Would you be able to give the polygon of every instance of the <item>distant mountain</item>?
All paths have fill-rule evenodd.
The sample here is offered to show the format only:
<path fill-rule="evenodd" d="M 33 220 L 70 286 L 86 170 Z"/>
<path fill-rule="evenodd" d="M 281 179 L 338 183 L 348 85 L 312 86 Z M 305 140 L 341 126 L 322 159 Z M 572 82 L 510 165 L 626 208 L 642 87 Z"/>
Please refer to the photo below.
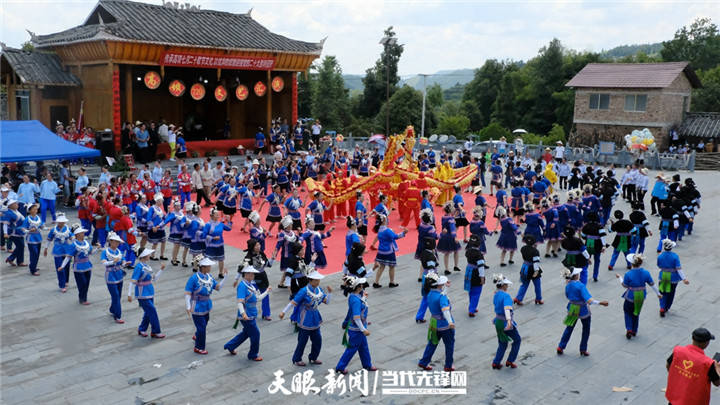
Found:
<path fill-rule="evenodd" d="M 426 80 L 426 84 L 428 87 L 436 83 L 440 85 L 443 90 L 449 89 L 457 84 L 464 85 L 471 81 L 474 76 L 474 69 L 459 69 L 457 70 L 443 70 L 427 76 Z M 419 75 L 415 75 L 403 81 L 402 84 L 406 84 L 419 90 L 422 90 L 423 86 L 423 77 Z"/>
<path fill-rule="evenodd" d="M 346 89 L 352 90 L 358 90 L 362 91 L 364 86 L 363 85 L 362 80 L 364 76 L 363 75 L 349 74 L 344 74 L 343 77 Z"/>
<path fill-rule="evenodd" d="M 460 69 L 456 70 L 443 70 L 427 76 L 426 83 L 428 87 L 436 83 L 440 85 L 443 90 L 450 89 L 458 84 L 465 85 L 473 79 L 474 75 L 474 69 Z M 343 77 L 345 83 L 345 87 L 351 91 L 358 90 L 363 91 L 362 75 L 345 74 Z M 401 86 L 406 84 L 419 90 L 422 90 L 423 84 L 423 77 L 419 75 L 414 75 L 402 81 L 397 85 Z"/>
<path fill-rule="evenodd" d="M 662 49 L 662 43 L 654 43 L 650 44 L 641 44 L 623 45 L 615 47 L 609 50 L 604 50 L 599 53 L 602 59 L 614 60 L 637 54 L 638 52 L 642 52 L 649 56 L 654 56 L 658 55 Z"/>

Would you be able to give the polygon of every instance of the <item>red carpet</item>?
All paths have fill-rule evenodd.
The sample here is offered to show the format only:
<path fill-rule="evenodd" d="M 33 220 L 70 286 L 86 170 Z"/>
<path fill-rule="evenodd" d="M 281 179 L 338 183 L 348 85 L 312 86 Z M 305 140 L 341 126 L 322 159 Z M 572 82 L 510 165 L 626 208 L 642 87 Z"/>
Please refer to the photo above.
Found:
<path fill-rule="evenodd" d="M 331 237 L 324 240 L 325 246 L 325 254 L 329 265 L 320 272 L 327 275 L 342 271 L 342 266 L 345 259 L 345 237 L 347 230 L 344 218 L 337 218 L 335 222 L 328 226 L 336 226 Z M 245 220 L 238 212 L 233 219 L 233 230 L 224 234 L 225 244 L 241 249 L 246 249 L 249 234 L 240 231 Z M 417 245 L 417 230 L 412 219 L 408 226 L 409 234 L 397 241 L 399 248 L 397 256 L 414 253 Z M 485 195 L 488 204 L 486 225 L 491 232 L 497 222 L 492 214 L 495 203 L 495 197 Z M 400 232 L 401 219 L 395 208 L 390 215 L 390 227 L 396 232 Z M 275 248 L 277 229 L 277 225 L 272 231 L 273 236 L 266 239 L 266 253 L 269 257 Z M 471 212 L 474 205 L 475 194 L 465 193 L 463 197 L 467 204 L 468 219 L 471 220 Z M 269 223 L 264 222 L 270 205 L 266 203 L 261 212 L 262 226 L 267 231 Z M 373 263 L 377 252 L 367 249 L 364 257 L 365 263 Z M 435 207 L 436 224 L 439 228 L 442 215 L 442 207 Z M 201 216 L 207 222 L 209 218 L 209 208 L 203 208 Z M 366 244 L 368 248 L 375 235 L 370 229 Z M 307 193 L 301 193 L 300 196 L 306 204 L 310 201 L 307 197 Z M 238 263 L 225 263 L 232 272 Z M 374 225 L 374 218 L 369 218 L 369 228 Z M 462 240 L 463 236 L 462 231 L 458 231 L 458 239 Z M 373 207 L 365 207 L 370 211 Z"/>

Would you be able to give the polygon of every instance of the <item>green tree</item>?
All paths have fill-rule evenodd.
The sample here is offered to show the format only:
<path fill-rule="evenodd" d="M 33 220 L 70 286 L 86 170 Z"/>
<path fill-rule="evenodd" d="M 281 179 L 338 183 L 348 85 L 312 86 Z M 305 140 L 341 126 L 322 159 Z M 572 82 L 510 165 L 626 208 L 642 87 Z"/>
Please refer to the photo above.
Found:
<path fill-rule="evenodd" d="M 435 108 L 439 107 L 444 103 L 443 92 L 442 88 L 437 82 L 426 89 L 426 103 L 428 107 Z"/>
<path fill-rule="evenodd" d="M 325 56 L 321 62 L 317 69 L 317 74 L 314 80 L 314 90 L 312 100 L 312 114 L 314 118 L 320 119 L 324 127 L 342 130 L 345 124 L 350 123 L 348 90 L 344 87 L 344 81 L 342 77 L 342 70 L 334 56 Z"/>
<path fill-rule="evenodd" d="M 461 100 L 463 96 L 465 90 L 465 86 L 457 82 L 455 85 L 443 91 L 443 96 L 444 100 Z"/>
<path fill-rule="evenodd" d="M 663 48 L 660 52 L 664 61 L 688 61 L 693 68 L 704 70 L 714 68 L 720 61 L 720 34 L 716 25 L 708 18 L 698 18 L 688 27 L 685 26 L 675 32 L 673 40 L 663 42 Z"/>
<path fill-rule="evenodd" d="M 390 100 L 390 130 L 391 134 L 399 133 L 403 132 L 408 125 L 413 125 L 418 132 L 421 125 L 422 103 L 422 93 L 409 86 L 406 85 L 397 90 Z M 375 119 L 375 129 L 381 128 L 384 133 L 387 102 L 381 108 Z M 425 121 L 426 128 L 434 128 L 436 125 L 435 120 L 435 116 L 432 110 L 426 110 Z"/>
<path fill-rule="evenodd" d="M 510 139 L 511 135 L 510 131 L 498 123 L 497 122 L 493 122 L 479 132 L 479 139 L 482 141 L 491 140 L 498 140 L 502 137 L 505 137 L 506 139 Z"/>
<path fill-rule="evenodd" d="M 23 51 L 31 52 L 34 51 L 35 48 L 32 42 L 30 41 L 25 41 L 26 42 L 22 43 L 21 48 Z"/>
<path fill-rule="evenodd" d="M 397 83 L 399 82 L 398 69 L 398 64 L 404 49 L 403 45 L 397 43 L 385 46 L 380 57 L 376 62 L 374 67 L 366 70 L 366 74 L 363 80 L 363 101 L 358 106 L 358 114 L 365 117 L 371 117 L 375 116 L 386 101 L 386 90 L 389 86 L 389 95 L 392 96 L 397 90 Z M 396 38 L 396 35 L 391 25 L 384 32 L 384 37 Z"/>
<path fill-rule="evenodd" d="M 313 85 L 313 77 L 310 72 L 315 69 L 315 65 L 311 65 L 307 72 L 302 72 L 298 73 L 298 116 L 301 118 L 306 118 L 311 117 L 312 111 Z"/>
<path fill-rule="evenodd" d="M 435 132 L 439 134 L 444 134 L 453 135 L 457 137 L 464 137 L 467 133 L 471 121 L 463 115 L 449 115 L 441 114 L 439 121 L 438 126 Z"/>
<path fill-rule="evenodd" d="M 704 71 L 698 71 L 697 74 L 703 85 L 702 88 L 693 90 L 691 102 L 691 110 L 695 112 L 720 112 L 720 66 Z"/>
<path fill-rule="evenodd" d="M 564 53 L 562 45 L 559 40 L 555 38 L 546 46 L 540 49 L 539 55 L 528 63 L 530 81 L 529 87 L 520 93 L 519 97 L 530 103 L 531 107 L 525 112 L 521 122 L 532 132 L 544 133 L 550 130 L 552 124 L 555 120 L 555 102 L 552 97 L 553 93 L 563 89 L 566 81 L 563 72 Z"/>
<path fill-rule="evenodd" d="M 463 95 L 463 101 L 468 101 L 479 109 L 479 114 L 472 114 L 470 129 L 478 130 L 486 126 L 490 119 L 493 109 L 493 105 L 497 97 L 503 76 L 509 71 L 510 62 L 506 63 L 500 62 L 494 59 L 491 59 L 486 61 L 482 67 L 476 70 L 473 80 L 466 85 Z"/>
<path fill-rule="evenodd" d="M 520 94 L 529 82 L 526 76 L 526 69 L 522 69 L 506 74 L 502 79 L 500 85 L 497 98 L 493 104 L 493 109 L 491 117 L 491 122 L 496 122 L 505 127 L 517 127 L 522 124 L 520 121 L 521 116 L 520 112 L 530 107 L 530 104 L 527 97 L 521 100 Z"/>

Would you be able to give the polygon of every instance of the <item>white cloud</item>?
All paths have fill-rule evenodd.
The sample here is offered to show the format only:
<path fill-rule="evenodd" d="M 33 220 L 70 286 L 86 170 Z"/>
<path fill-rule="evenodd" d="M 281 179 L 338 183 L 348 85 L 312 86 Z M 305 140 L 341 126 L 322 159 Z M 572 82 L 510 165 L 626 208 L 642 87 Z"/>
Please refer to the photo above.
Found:
<path fill-rule="evenodd" d="M 385 28 L 392 25 L 405 49 L 400 68 L 401 75 L 457 68 L 478 67 L 488 58 L 525 60 L 535 56 L 540 48 L 556 36 L 567 48 L 597 51 L 624 44 L 655 42 L 670 39 L 677 29 L 699 17 L 710 17 L 720 24 L 720 10 L 715 3 L 706 1 L 678 2 L 665 1 L 599 2 L 569 0 L 561 1 L 524 1 L 418 0 L 270 0 L 257 2 L 221 0 L 181 0 L 209 8 L 242 14 L 253 8 L 253 17 L 270 30 L 295 39 L 315 42 L 327 36 L 323 55 L 336 55 L 344 72 L 361 74 L 375 63 L 383 48 L 378 43 Z M 18 46 L 28 38 L 25 28 L 40 34 L 56 32 L 81 24 L 97 1 L 93 0 L 42 1 L 0 0 L 1 40 L 11 46 Z M 160 5 L 162 0 L 145 0 Z"/>

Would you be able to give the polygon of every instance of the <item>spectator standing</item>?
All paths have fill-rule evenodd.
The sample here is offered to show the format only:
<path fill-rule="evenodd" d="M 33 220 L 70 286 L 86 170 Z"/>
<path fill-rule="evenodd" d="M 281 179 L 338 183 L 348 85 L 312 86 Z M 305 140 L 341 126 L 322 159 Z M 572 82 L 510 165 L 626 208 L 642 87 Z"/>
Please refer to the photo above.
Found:
<path fill-rule="evenodd" d="M 171 161 L 175 161 L 176 143 L 177 138 L 176 135 L 175 131 L 175 127 L 172 123 L 168 127 L 167 132 L 167 136 L 170 149 L 170 156 L 169 160 Z"/>
<path fill-rule="evenodd" d="M 88 177 L 84 168 L 80 168 L 78 172 L 78 177 L 75 183 L 75 185 L 74 192 L 77 197 L 83 193 L 82 189 L 88 186 L 89 185 L 89 181 Z"/>
<path fill-rule="evenodd" d="M 311 128 L 312 135 L 312 139 L 313 143 L 317 146 L 319 143 L 320 136 L 322 128 L 322 126 L 320 122 L 321 121 L 316 119 Z"/>
<path fill-rule="evenodd" d="M 40 214 L 43 225 L 45 223 L 46 215 L 46 211 L 49 210 L 54 222 L 56 219 L 55 209 L 56 195 L 65 186 L 58 186 L 56 182 L 53 179 L 52 175 L 49 171 L 46 175 L 46 179 L 40 184 Z"/>
<path fill-rule="evenodd" d="M 209 198 L 211 191 L 212 187 L 214 184 L 213 173 L 210 167 L 210 163 L 211 159 L 207 158 L 203 163 L 203 167 L 200 171 L 200 175 L 202 179 L 202 184 L 205 197 Z M 206 203 L 209 207 L 211 204 L 206 198 Z"/>
<path fill-rule="evenodd" d="M 151 161 L 156 159 L 157 153 L 157 148 L 161 141 L 157 129 L 156 123 L 152 120 L 148 129 L 149 136 L 148 149 L 148 154 L 147 161 Z"/>
<path fill-rule="evenodd" d="M 193 166 L 194 170 L 191 176 L 191 181 L 192 185 L 196 192 L 196 203 L 198 206 L 203 198 L 205 199 L 206 206 L 210 206 L 210 201 L 208 195 L 205 193 L 203 185 L 203 179 L 200 172 L 201 172 L 200 165 L 196 163 Z"/>
<path fill-rule="evenodd" d="M 27 209 L 31 204 L 35 203 L 35 193 L 40 194 L 40 189 L 37 183 L 37 181 L 31 182 L 29 176 L 25 175 L 23 177 L 23 183 L 20 184 L 17 191 L 18 201 L 24 203 L 19 207 L 19 211 L 23 216 L 27 216 Z"/>
<path fill-rule="evenodd" d="M 565 153 L 565 149 L 562 141 L 557 141 L 557 145 L 554 151 L 554 155 L 556 163 L 560 163 L 563 161 Z"/>
<path fill-rule="evenodd" d="M 149 133 L 145 124 L 137 120 L 135 131 L 136 141 L 136 145 L 138 149 L 137 155 L 138 159 L 141 163 L 145 163 L 147 161 L 149 153 L 148 152 L 150 137 Z"/>
<path fill-rule="evenodd" d="M 685 346 L 676 346 L 667 361 L 666 366 L 668 373 L 667 387 L 665 396 L 671 405 L 705 405 L 710 404 L 710 384 L 720 387 L 720 366 L 717 361 L 705 355 L 704 350 L 715 337 L 706 328 L 697 328 L 692 333 L 692 344 Z"/>
<path fill-rule="evenodd" d="M 102 166 L 101 169 L 101 173 L 99 178 L 99 182 L 98 186 L 103 183 L 107 184 L 108 186 L 112 183 L 111 182 L 112 175 L 110 174 L 107 166 Z"/>
<path fill-rule="evenodd" d="M 70 203 L 70 195 L 72 190 L 71 185 L 73 182 L 69 161 L 63 161 L 62 166 L 60 170 L 60 180 L 63 188 L 64 204 L 68 207 Z"/>

